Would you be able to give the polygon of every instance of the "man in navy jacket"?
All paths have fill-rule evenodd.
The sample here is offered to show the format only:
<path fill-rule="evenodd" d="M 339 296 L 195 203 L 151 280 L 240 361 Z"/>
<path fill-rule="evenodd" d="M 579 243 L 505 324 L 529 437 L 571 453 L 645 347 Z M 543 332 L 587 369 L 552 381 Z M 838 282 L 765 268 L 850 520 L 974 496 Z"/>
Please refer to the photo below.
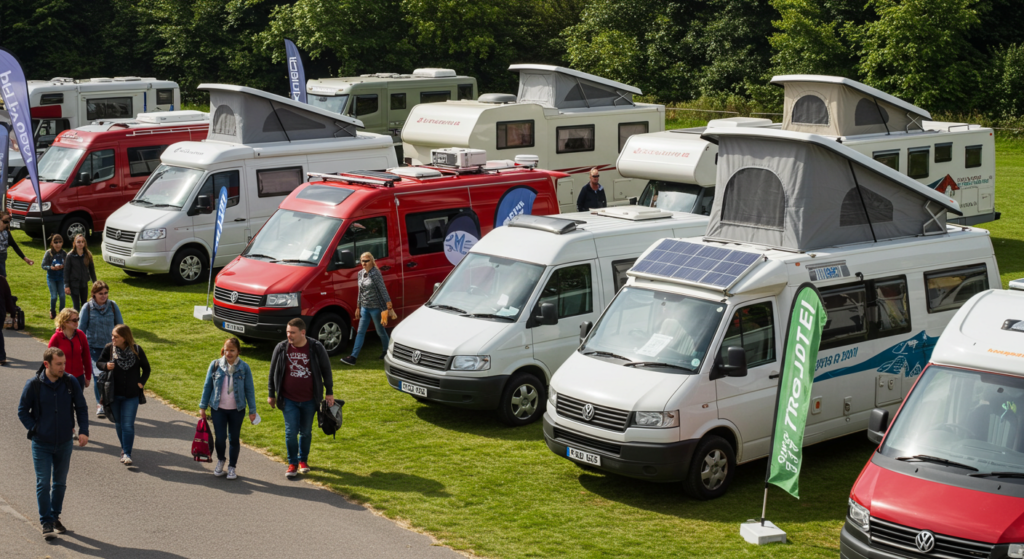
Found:
<path fill-rule="evenodd" d="M 607 205 L 606 194 L 599 182 L 600 173 L 597 167 L 591 169 L 589 183 L 581 189 L 580 193 L 577 200 L 577 208 L 579 212 L 584 212 L 594 209 L 605 208 Z"/>
<path fill-rule="evenodd" d="M 76 379 L 64 372 L 66 361 L 65 353 L 57 348 L 47 348 L 43 358 L 44 362 L 35 377 L 26 382 L 18 408 L 19 419 L 28 430 L 28 438 L 32 440 L 32 452 L 36 478 L 37 503 L 44 537 L 49 540 L 66 531 L 60 520 L 73 445 L 73 435 L 76 417 L 79 428 L 78 445 L 84 447 L 88 441 L 88 407 L 81 388 Z"/>

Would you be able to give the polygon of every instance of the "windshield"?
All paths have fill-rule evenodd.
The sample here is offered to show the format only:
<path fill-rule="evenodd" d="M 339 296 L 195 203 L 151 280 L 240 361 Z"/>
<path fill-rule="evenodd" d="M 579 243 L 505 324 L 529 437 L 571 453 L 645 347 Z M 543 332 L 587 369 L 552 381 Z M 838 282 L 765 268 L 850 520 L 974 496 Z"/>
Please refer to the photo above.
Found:
<path fill-rule="evenodd" d="M 670 211 L 677 211 L 693 213 L 709 216 L 711 204 L 713 200 L 713 188 L 706 189 L 696 185 L 654 180 L 650 180 L 645 188 L 638 203 L 640 206 L 653 207 Z"/>
<path fill-rule="evenodd" d="M 623 360 L 666 364 L 690 372 L 697 372 L 708 354 L 708 350 L 726 309 L 726 304 L 675 294 L 628 286 L 622 289 L 609 306 L 580 350 L 584 354 L 595 352 L 610 354 Z"/>
<path fill-rule="evenodd" d="M 332 239 L 342 224 L 342 219 L 289 210 L 278 210 L 271 217 L 241 255 L 249 258 L 296 264 L 318 264 L 324 254 L 331 252 L 329 247 Z"/>
<path fill-rule="evenodd" d="M 1020 433 L 1024 423 L 1024 378 L 931 365 L 925 370 L 892 426 L 880 451 L 891 458 L 926 456 L 952 461 L 978 470 L 981 474 L 993 472 L 1012 472 L 1024 474 L 1024 441 Z M 974 473 L 972 469 L 962 468 L 965 474 Z"/>
<path fill-rule="evenodd" d="M 68 178 L 77 166 L 85 150 L 61 147 L 53 147 L 45 152 L 39 160 L 38 165 L 38 175 L 40 181 L 59 183 L 64 183 Z"/>
<path fill-rule="evenodd" d="M 140 190 L 132 202 L 137 205 L 182 208 L 187 201 L 195 185 L 203 175 L 204 171 L 160 164 Z"/>
<path fill-rule="evenodd" d="M 311 105 L 337 113 L 342 113 L 348 100 L 348 95 L 329 96 L 307 95 L 309 105 Z"/>
<path fill-rule="evenodd" d="M 483 254 L 469 253 L 452 271 L 443 285 L 427 304 L 431 307 L 440 307 L 473 315 L 486 315 L 490 317 L 506 317 L 514 321 L 519 317 L 544 270 L 543 266 Z"/>

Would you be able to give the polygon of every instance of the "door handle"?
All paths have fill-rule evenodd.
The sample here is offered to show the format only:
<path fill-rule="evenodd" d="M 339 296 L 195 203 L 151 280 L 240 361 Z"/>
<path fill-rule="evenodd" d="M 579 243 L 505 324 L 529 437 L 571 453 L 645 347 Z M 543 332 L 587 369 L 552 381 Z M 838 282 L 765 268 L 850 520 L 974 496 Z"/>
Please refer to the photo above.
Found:
<path fill-rule="evenodd" d="M 391 266 L 386 265 L 379 268 L 383 272 L 389 271 L 391 268 Z"/>
<path fill-rule="evenodd" d="M 116 184 L 111 184 L 110 183 L 109 188 L 118 188 L 118 185 Z"/>
<path fill-rule="evenodd" d="M 410 262 L 405 265 L 409 268 L 413 268 L 417 266 L 417 263 L 415 262 Z"/>
<path fill-rule="evenodd" d="M 237 218 L 232 221 L 236 222 L 242 222 L 246 220 L 245 218 Z"/>
<path fill-rule="evenodd" d="M 770 374 L 768 378 L 771 379 L 776 379 L 780 377 L 780 373 L 776 373 Z"/>

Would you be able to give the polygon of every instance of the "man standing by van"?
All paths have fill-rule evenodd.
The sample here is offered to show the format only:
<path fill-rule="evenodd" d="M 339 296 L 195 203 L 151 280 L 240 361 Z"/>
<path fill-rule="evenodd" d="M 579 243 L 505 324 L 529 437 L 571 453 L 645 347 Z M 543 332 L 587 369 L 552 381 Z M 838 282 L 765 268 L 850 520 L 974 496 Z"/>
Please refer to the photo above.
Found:
<path fill-rule="evenodd" d="M 268 384 L 269 395 L 268 402 L 271 407 L 277 407 L 283 411 L 288 459 L 287 477 L 294 477 L 299 473 L 308 473 L 310 469 L 307 463 L 310 450 L 313 418 L 321 402 L 325 389 L 328 406 L 334 406 L 332 373 L 328 354 L 323 345 L 317 340 L 306 336 L 306 326 L 302 318 L 293 318 L 286 324 L 286 340 L 279 343 L 272 354 Z"/>
<path fill-rule="evenodd" d="M 590 175 L 590 181 L 587 187 L 582 188 L 577 200 L 577 207 L 578 211 L 583 212 L 593 209 L 598 209 L 607 207 L 606 195 L 602 187 L 599 183 L 600 174 L 598 168 L 591 168 Z"/>

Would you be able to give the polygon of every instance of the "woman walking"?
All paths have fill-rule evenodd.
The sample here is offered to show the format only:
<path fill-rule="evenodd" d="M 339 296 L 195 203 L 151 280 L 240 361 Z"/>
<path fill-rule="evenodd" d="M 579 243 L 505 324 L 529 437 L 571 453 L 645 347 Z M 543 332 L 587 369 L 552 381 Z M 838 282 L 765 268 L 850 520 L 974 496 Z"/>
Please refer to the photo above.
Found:
<path fill-rule="evenodd" d="M 59 297 L 60 311 L 64 309 L 66 303 L 64 285 L 64 267 L 67 254 L 63 249 L 63 237 L 59 234 L 53 234 L 50 239 L 49 248 L 44 254 L 41 265 L 42 269 L 46 270 L 48 287 L 50 294 L 50 320 L 55 319 L 57 312 L 56 304 Z"/>
<path fill-rule="evenodd" d="M 221 357 L 211 362 L 206 378 L 200 405 L 200 412 L 203 419 L 207 418 L 206 407 L 212 407 L 212 420 L 214 427 L 215 445 L 218 461 L 213 472 L 215 476 L 224 475 L 225 455 L 226 442 L 231 442 L 227 472 L 227 479 L 236 479 L 236 467 L 240 449 L 240 431 L 245 415 L 246 406 L 248 406 L 250 423 L 256 420 L 254 383 L 252 373 L 247 363 L 239 358 L 240 344 L 236 338 L 227 338 L 221 351 Z"/>
<path fill-rule="evenodd" d="M 377 267 L 373 255 L 368 252 L 361 254 L 360 261 L 362 268 L 357 275 L 359 314 L 360 318 L 358 330 L 351 355 L 340 360 L 347 365 L 354 365 L 362 348 L 367 330 L 372 322 L 382 343 L 383 351 L 378 359 L 383 359 L 389 343 L 389 339 L 386 329 L 392 305 L 381 273 Z"/>
<path fill-rule="evenodd" d="M 88 341 L 89 351 L 93 361 L 98 363 L 100 355 L 111 336 L 115 326 L 124 322 L 121 312 L 115 301 L 109 299 L 109 287 L 104 281 L 99 280 L 92 284 L 90 300 L 82 306 L 81 310 L 79 327 L 85 334 Z M 99 418 L 105 417 L 104 409 L 100 403 L 100 383 L 96 382 L 93 387 L 98 407 L 96 414 Z"/>
<path fill-rule="evenodd" d="M 133 448 L 135 429 L 135 421 L 139 405 L 145 401 L 143 391 L 151 371 L 150 365 L 142 348 L 135 343 L 130 327 L 119 323 L 113 330 L 111 337 L 112 342 L 105 346 L 99 358 L 98 367 L 113 376 L 115 400 L 109 404 L 117 436 L 121 445 L 121 462 L 128 466 L 132 464 L 131 452 Z"/>
<path fill-rule="evenodd" d="M 74 238 L 72 251 L 67 255 L 65 262 L 64 279 L 65 293 L 71 296 L 74 309 L 78 311 L 86 300 L 89 289 L 89 281 L 96 281 L 96 274 L 92 255 L 87 246 L 85 235 L 79 234 Z"/>
<path fill-rule="evenodd" d="M 61 349 L 66 357 L 65 373 L 75 377 L 83 391 L 89 386 L 92 379 L 92 359 L 88 350 L 88 343 L 85 333 L 79 329 L 79 312 L 66 307 L 58 315 L 54 322 L 56 329 L 47 346 Z"/>
<path fill-rule="evenodd" d="M 6 263 L 8 255 L 8 248 L 12 248 L 19 257 L 29 265 L 34 265 L 34 262 L 26 257 L 11 234 L 10 230 L 11 214 L 5 210 L 0 213 L 0 275 L 7 277 L 6 267 Z"/>

